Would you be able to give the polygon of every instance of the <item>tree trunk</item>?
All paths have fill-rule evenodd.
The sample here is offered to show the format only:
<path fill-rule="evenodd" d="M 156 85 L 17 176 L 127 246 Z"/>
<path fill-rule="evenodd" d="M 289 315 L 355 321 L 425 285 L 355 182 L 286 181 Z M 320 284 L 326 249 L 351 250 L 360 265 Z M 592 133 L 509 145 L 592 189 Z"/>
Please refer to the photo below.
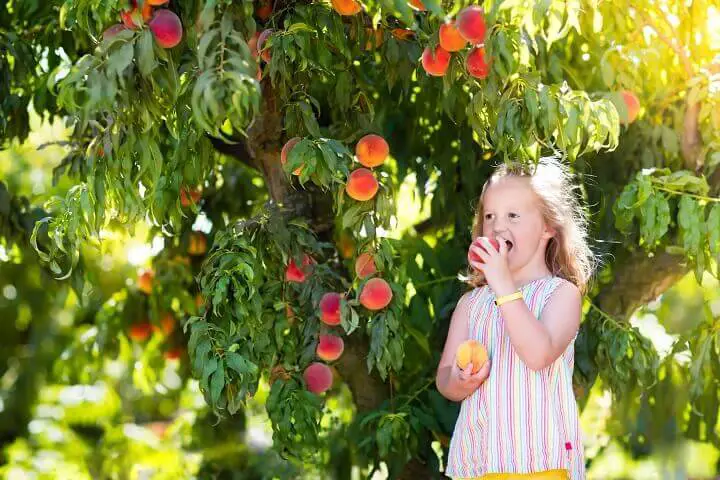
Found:
<path fill-rule="evenodd" d="M 618 320 L 627 320 L 638 307 L 655 299 L 674 284 L 686 274 L 688 270 L 683 257 L 663 252 L 657 252 L 652 258 L 641 250 L 631 252 L 623 252 L 618 254 L 613 265 L 614 277 L 611 283 L 603 286 L 601 291 L 595 299 L 600 308 Z"/>

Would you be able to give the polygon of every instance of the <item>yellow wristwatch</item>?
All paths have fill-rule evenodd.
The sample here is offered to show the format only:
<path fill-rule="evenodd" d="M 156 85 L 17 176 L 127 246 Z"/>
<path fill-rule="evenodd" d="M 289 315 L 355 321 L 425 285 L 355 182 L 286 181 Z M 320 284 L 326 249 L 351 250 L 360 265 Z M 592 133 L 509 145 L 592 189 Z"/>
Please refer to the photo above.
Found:
<path fill-rule="evenodd" d="M 522 293 L 519 291 L 514 292 L 514 293 L 495 298 L 495 305 L 500 306 L 505 303 L 518 299 L 522 299 L 523 297 Z"/>

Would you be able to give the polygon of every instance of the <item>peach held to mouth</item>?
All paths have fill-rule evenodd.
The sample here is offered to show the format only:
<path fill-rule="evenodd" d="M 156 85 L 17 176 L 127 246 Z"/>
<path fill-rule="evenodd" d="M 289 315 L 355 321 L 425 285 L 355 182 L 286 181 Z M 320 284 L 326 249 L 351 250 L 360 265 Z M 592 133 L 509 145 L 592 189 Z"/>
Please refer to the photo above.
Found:
<path fill-rule="evenodd" d="M 471 250 L 473 249 L 469 249 L 468 254 L 468 262 L 476 262 L 483 263 L 482 258 L 477 255 L 477 254 Z M 496 250 L 499 250 L 499 242 L 495 239 L 488 239 L 492 245 Z M 483 245 L 478 238 L 473 243 L 473 245 L 477 245 L 487 251 Z M 513 243 L 506 239 L 506 244 L 509 252 L 513 247 Z"/>

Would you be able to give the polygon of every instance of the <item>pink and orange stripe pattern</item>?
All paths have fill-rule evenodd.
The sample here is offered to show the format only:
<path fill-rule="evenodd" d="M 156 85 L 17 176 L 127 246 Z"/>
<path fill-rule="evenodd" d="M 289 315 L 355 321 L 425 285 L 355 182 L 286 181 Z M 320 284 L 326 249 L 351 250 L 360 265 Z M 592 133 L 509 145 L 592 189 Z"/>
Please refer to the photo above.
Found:
<path fill-rule="evenodd" d="M 527 367 L 514 351 L 504 327 L 499 308 L 494 303 L 495 295 L 487 285 L 474 291 L 471 298 L 470 337 L 482 342 L 487 348 L 492 363 L 489 377 L 480 387 L 463 401 L 450 444 L 446 475 L 455 478 L 467 478 L 480 477 L 489 473 L 526 473 L 566 468 L 572 480 L 585 479 L 584 457 L 578 410 L 572 387 L 574 356 L 574 340 L 553 364 L 540 371 L 534 371 Z M 521 288 L 525 302 L 538 319 L 554 288 L 566 280 L 549 275 L 530 282 Z"/>

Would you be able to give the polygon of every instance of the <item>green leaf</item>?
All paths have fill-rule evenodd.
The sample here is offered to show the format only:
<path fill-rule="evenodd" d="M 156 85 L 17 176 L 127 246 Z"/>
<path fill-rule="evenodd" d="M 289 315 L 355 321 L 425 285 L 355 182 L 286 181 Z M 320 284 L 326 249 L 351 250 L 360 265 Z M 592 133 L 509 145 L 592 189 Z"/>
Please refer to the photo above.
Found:
<path fill-rule="evenodd" d="M 121 78 L 126 68 L 128 68 L 132 63 L 134 56 L 134 46 L 132 42 L 128 42 L 109 56 L 107 62 L 107 70 L 108 74 L 114 74 L 119 78 Z"/>
<path fill-rule="evenodd" d="M 653 247 L 665 234 L 668 230 L 670 219 L 669 205 L 665 197 L 660 194 L 654 194 L 640 207 L 641 219 L 641 233 L 649 247 Z"/>
<path fill-rule="evenodd" d="M 716 203 L 711 209 L 706 222 L 707 225 L 708 239 L 710 250 L 714 256 L 720 255 L 720 203 Z"/>
<path fill-rule="evenodd" d="M 250 372 L 246 365 L 247 363 L 245 359 L 239 354 L 235 352 L 227 351 L 225 354 L 225 360 L 228 367 L 236 372 L 242 380 L 242 376 Z"/>
<path fill-rule="evenodd" d="M 143 77 L 149 77 L 156 66 L 153 50 L 154 50 L 154 45 L 152 33 L 149 29 L 144 29 L 140 35 L 139 40 L 136 45 L 138 69 Z"/>
<path fill-rule="evenodd" d="M 621 232 L 628 233 L 633 224 L 633 220 L 635 216 L 635 205 L 637 202 L 637 197 L 638 189 L 637 184 L 634 182 L 625 186 L 625 187 L 613 206 L 613 211 L 615 219 L 615 227 Z"/>
<path fill-rule="evenodd" d="M 218 364 L 218 357 L 212 356 L 207 358 L 202 367 L 202 372 L 200 381 L 200 385 L 203 390 L 209 390 L 209 383 L 211 375 L 217 370 Z"/>
<path fill-rule="evenodd" d="M 298 105 L 301 111 L 302 117 L 303 122 L 308 133 L 316 138 L 321 137 L 320 128 L 311 106 L 306 102 L 302 102 Z"/>
<path fill-rule="evenodd" d="M 225 384 L 225 375 L 224 362 L 221 358 L 218 363 L 217 368 L 213 373 L 210 382 L 210 389 L 212 404 L 217 405 L 220 395 Z"/>
<path fill-rule="evenodd" d="M 658 176 L 656 181 L 666 188 L 673 190 L 691 193 L 699 195 L 707 195 L 709 191 L 709 185 L 704 177 L 699 177 L 691 172 L 684 170 L 666 174 L 662 176 Z"/>

